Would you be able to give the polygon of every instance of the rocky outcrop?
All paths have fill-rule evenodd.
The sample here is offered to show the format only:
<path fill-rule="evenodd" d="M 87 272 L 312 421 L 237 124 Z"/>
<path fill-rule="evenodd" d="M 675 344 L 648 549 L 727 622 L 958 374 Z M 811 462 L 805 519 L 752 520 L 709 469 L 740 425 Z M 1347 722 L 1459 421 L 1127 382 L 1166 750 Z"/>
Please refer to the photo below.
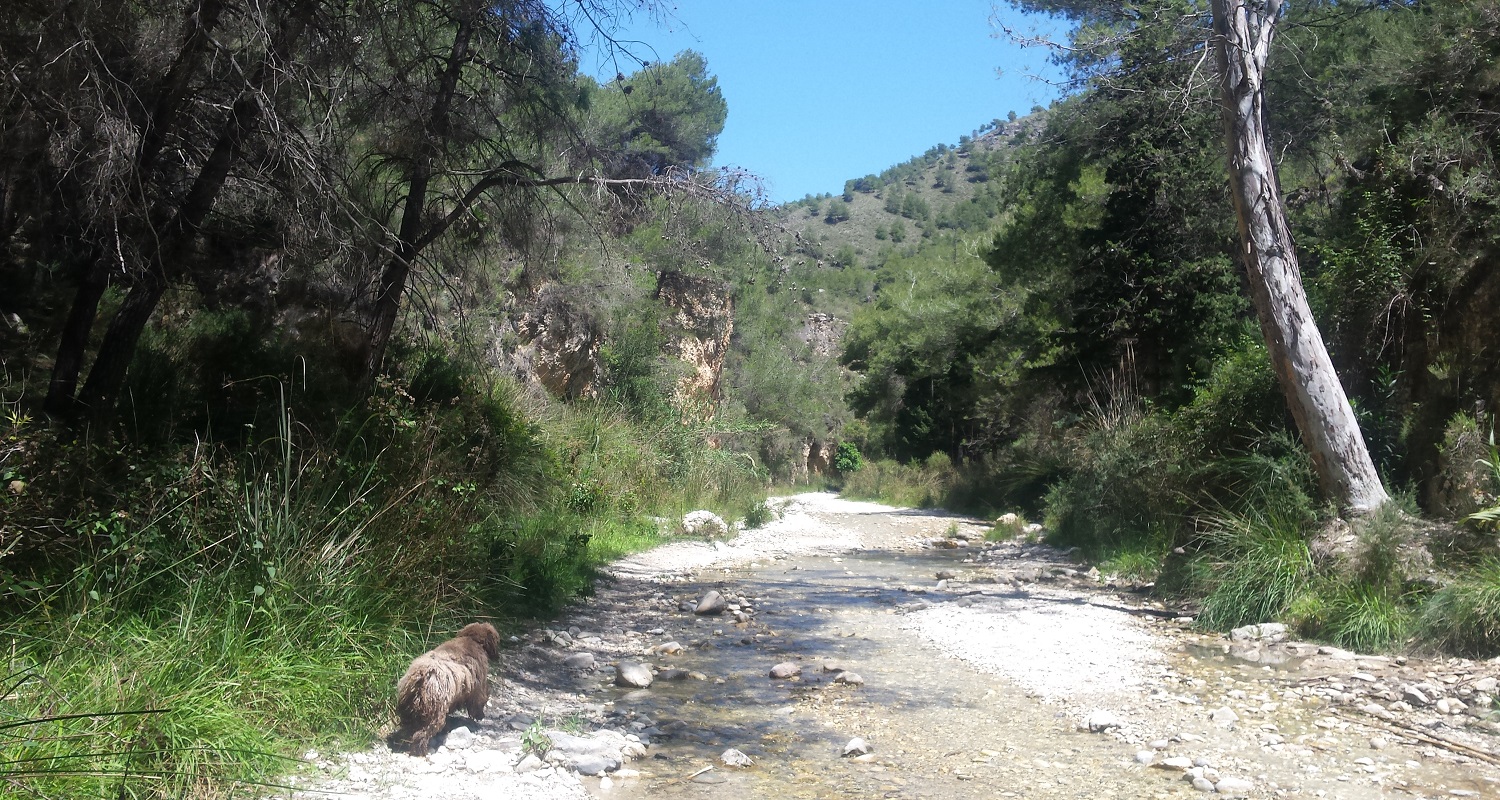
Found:
<path fill-rule="evenodd" d="M 733 331 L 734 302 L 731 286 L 711 278 L 687 275 L 676 270 L 659 273 L 655 298 L 669 310 L 667 352 L 686 364 L 689 372 L 678 380 L 674 400 L 685 414 L 703 419 L 711 418 L 717 409 L 723 365 Z"/>
<path fill-rule="evenodd" d="M 601 370 L 599 358 L 602 331 L 592 316 L 567 299 L 560 287 L 547 286 L 537 291 L 535 299 L 515 321 L 509 330 L 497 338 L 495 360 L 504 365 L 523 383 L 541 386 L 553 395 L 570 400 L 595 396 Z"/>
<path fill-rule="evenodd" d="M 838 355 L 842 338 L 848 326 L 847 322 L 825 313 L 811 313 L 804 321 L 801 339 L 816 356 L 831 358 Z"/>

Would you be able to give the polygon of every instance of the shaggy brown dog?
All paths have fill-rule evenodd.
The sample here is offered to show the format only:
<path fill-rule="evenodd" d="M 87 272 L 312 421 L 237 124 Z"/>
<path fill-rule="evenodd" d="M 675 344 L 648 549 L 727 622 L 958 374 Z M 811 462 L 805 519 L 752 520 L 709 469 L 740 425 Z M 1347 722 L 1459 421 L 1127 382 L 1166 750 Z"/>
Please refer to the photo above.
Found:
<path fill-rule="evenodd" d="M 457 636 L 415 659 L 397 684 L 397 705 L 400 727 L 390 738 L 391 743 L 408 742 L 408 753 L 414 756 L 427 756 L 431 739 L 444 729 L 449 713 L 461 710 L 475 721 L 482 720 L 489 693 L 488 672 L 489 660 L 498 657 L 499 635 L 490 623 L 473 623 L 463 628 Z"/>

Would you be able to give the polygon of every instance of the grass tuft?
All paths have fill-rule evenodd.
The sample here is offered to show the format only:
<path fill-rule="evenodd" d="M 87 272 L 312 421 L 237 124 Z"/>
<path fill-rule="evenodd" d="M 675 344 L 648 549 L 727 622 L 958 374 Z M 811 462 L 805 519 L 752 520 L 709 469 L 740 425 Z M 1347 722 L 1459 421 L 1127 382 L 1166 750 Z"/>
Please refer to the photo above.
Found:
<path fill-rule="evenodd" d="M 1214 551 L 1218 576 L 1205 600 L 1197 622 L 1204 627 L 1220 630 L 1275 620 L 1283 614 L 1308 584 L 1313 575 L 1311 556 L 1297 517 L 1269 511 L 1229 514 L 1212 519 L 1205 534 Z"/>
<path fill-rule="evenodd" d="M 1489 658 L 1500 655 L 1500 561 L 1491 560 L 1473 572 L 1435 592 L 1423 607 L 1417 626 L 1419 640 L 1436 649 L 1474 658 Z"/>

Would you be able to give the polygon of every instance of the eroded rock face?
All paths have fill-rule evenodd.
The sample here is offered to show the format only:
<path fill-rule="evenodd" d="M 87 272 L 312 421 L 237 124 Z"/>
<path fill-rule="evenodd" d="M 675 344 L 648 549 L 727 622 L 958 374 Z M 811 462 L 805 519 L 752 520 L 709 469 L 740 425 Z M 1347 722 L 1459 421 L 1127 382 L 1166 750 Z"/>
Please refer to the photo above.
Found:
<path fill-rule="evenodd" d="M 518 319 L 509 337 L 502 335 L 496 359 L 509 367 L 519 380 L 544 387 L 550 394 L 567 399 L 595 396 L 600 372 L 599 351 L 603 336 L 600 327 L 591 315 L 566 298 L 562 289 L 547 285 L 536 292 L 536 299 Z"/>
<path fill-rule="evenodd" d="M 842 338 L 848 326 L 847 322 L 825 313 L 812 313 L 805 319 L 801 338 L 816 356 L 831 358 L 838 355 Z"/>
<path fill-rule="evenodd" d="M 729 285 L 711 278 L 691 276 L 675 271 L 666 271 L 659 274 L 655 298 L 669 309 L 668 353 L 686 363 L 690 371 L 678 380 L 675 395 L 676 404 L 686 413 L 708 419 L 715 413 L 720 395 L 720 383 L 723 365 L 733 331 L 733 296 Z"/>

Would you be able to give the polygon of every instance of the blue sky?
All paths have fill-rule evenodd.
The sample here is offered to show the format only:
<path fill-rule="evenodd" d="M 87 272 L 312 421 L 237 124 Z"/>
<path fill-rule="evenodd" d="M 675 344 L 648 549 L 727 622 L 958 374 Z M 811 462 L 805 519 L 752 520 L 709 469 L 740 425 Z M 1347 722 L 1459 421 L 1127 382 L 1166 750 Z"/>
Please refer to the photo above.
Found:
<path fill-rule="evenodd" d="M 739 0 L 678 0 L 665 26 L 638 16 L 619 35 L 640 42 L 630 49 L 654 60 L 667 60 L 685 48 L 703 53 L 728 103 L 729 115 L 714 164 L 744 167 L 764 178 L 772 202 L 797 200 L 807 193 L 841 192 L 845 180 L 878 172 L 942 142 L 952 143 L 988 120 L 1050 103 L 1057 91 L 1029 75 L 1050 74 L 1042 48 L 1023 49 L 1007 40 L 991 37 L 992 0 Z M 1048 23 L 1019 15 L 1007 7 L 1001 11 L 1012 26 L 1048 33 Z M 617 72 L 616 65 L 585 54 L 584 67 L 607 79 Z M 631 73 L 633 64 L 623 63 L 617 69 Z"/>

